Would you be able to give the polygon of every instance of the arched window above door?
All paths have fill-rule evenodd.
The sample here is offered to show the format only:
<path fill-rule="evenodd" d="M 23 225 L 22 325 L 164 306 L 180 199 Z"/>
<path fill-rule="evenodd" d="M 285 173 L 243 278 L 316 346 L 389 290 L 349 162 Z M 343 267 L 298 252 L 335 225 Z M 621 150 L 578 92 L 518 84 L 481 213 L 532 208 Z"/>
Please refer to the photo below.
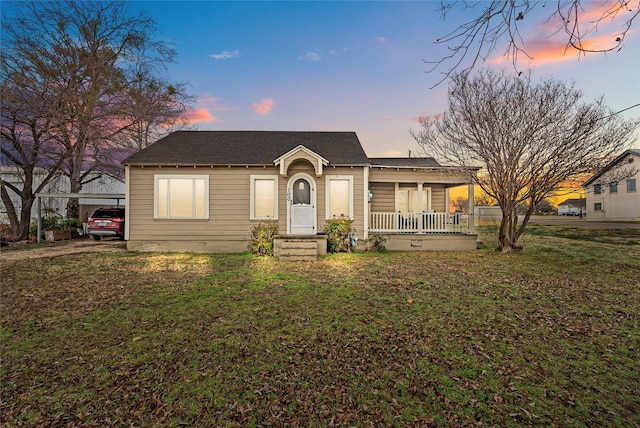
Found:
<path fill-rule="evenodd" d="M 311 202 L 311 191 L 309 182 L 303 178 L 298 178 L 294 183 L 292 188 L 293 198 L 293 204 L 304 204 L 309 205 Z"/>

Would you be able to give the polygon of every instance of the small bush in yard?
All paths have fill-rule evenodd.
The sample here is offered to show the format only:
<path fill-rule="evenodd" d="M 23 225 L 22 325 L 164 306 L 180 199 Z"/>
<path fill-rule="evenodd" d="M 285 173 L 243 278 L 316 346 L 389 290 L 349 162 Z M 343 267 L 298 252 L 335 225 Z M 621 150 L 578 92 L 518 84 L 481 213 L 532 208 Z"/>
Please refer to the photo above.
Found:
<path fill-rule="evenodd" d="M 273 238 L 278 232 L 277 222 L 273 221 L 268 221 L 254 225 L 251 231 L 251 242 L 249 243 L 248 248 L 253 254 L 273 256 L 274 247 Z"/>
<path fill-rule="evenodd" d="M 349 234 L 353 232 L 352 225 L 353 221 L 343 216 L 328 220 L 324 227 L 324 231 L 328 236 L 328 251 L 332 253 L 341 252 L 345 252 L 350 249 Z"/>
<path fill-rule="evenodd" d="M 370 245 L 370 249 L 374 250 L 372 251 L 382 252 L 386 251 L 385 241 L 386 243 L 387 239 L 385 236 L 377 234 L 373 234 L 368 237 L 368 241 Z"/>

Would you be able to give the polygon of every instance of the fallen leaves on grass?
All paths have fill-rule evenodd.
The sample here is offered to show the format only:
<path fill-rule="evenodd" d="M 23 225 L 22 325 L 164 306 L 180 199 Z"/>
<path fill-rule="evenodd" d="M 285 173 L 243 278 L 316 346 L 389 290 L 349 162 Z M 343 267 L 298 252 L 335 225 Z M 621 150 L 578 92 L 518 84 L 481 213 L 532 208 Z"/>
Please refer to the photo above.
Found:
<path fill-rule="evenodd" d="M 10 280 L 2 290 L 3 388 L 0 424 L 10 426 L 181 426 L 454 426 L 485 425 L 506 426 L 567 424 L 582 425 L 637 425 L 640 403 L 632 392 L 638 389 L 636 357 L 639 343 L 640 287 L 624 278 L 640 276 L 640 263 L 630 257 L 616 261 L 626 272 L 608 271 L 606 260 L 592 262 L 599 275 L 570 266 L 579 260 L 579 252 L 562 255 L 525 251 L 505 256 L 488 251 L 473 253 L 372 254 L 332 256 L 313 264 L 281 264 L 274 260 L 237 255 L 125 254 L 96 258 L 76 255 L 47 261 L 18 264 L 2 271 Z"/>

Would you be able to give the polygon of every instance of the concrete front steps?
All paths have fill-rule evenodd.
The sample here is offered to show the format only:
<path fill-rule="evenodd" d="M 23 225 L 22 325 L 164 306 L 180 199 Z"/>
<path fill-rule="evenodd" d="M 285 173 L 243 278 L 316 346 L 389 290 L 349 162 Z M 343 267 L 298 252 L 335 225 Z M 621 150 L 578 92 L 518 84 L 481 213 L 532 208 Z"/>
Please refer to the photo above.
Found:
<path fill-rule="evenodd" d="M 326 254 L 327 244 L 327 235 L 321 234 L 317 235 L 276 235 L 274 238 L 274 256 L 281 261 L 293 262 L 302 261 L 316 261 L 320 255 Z"/>

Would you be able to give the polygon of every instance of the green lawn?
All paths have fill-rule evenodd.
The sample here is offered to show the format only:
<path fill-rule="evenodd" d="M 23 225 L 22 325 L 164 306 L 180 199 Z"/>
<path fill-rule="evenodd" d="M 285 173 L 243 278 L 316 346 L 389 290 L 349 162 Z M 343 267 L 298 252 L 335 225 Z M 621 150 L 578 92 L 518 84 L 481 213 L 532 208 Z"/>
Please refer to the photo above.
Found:
<path fill-rule="evenodd" d="M 242 254 L 227 255 L 114 253 L 2 263 L 0 426 L 15 426 L 439 426 L 484 425 L 495 426 L 636 426 L 640 424 L 640 236 L 620 241 L 617 233 L 601 231 L 598 239 L 578 239 L 540 226 L 525 238 L 525 250 L 509 254 L 496 253 L 489 246 L 472 253 L 364 253 L 331 255 L 317 262 L 293 264 Z"/>

